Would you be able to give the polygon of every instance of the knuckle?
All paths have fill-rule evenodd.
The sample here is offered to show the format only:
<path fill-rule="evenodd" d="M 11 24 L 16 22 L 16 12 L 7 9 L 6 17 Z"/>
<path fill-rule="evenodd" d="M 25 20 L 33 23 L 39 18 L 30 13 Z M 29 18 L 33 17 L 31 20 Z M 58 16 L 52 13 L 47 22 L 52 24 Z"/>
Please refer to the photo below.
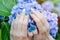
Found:
<path fill-rule="evenodd" d="M 25 22 L 21 25 L 25 25 L 26 23 Z"/>
<path fill-rule="evenodd" d="M 37 20 L 37 23 L 41 22 L 39 21 L 41 20 Z"/>
<path fill-rule="evenodd" d="M 42 31 L 44 32 L 41 32 L 41 34 L 46 34 L 46 31 Z"/>
<path fill-rule="evenodd" d="M 14 33 L 10 32 L 11 33 L 9 34 L 14 36 Z"/>
<path fill-rule="evenodd" d="M 22 24 L 22 21 L 17 22 L 20 24 Z"/>
<path fill-rule="evenodd" d="M 10 32 L 10 36 L 12 36 L 20 38 L 26 38 L 27 36 L 27 35 L 20 33 L 21 34 L 17 33 Z"/>
<path fill-rule="evenodd" d="M 19 37 L 26 38 L 26 35 L 19 35 L 21 36 Z"/>
<path fill-rule="evenodd" d="M 43 34 L 47 33 L 48 30 L 46 29 L 47 30 L 43 30 L 42 33 Z"/>
<path fill-rule="evenodd" d="M 38 19 L 43 20 L 45 18 L 42 16 Z"/>
<path fill-rule="evenodd" d="M 27 21 L 25 21 L 24 24 L 27 24 Z"/>
<path fill-rule="evenodd" d="M 42 13 L 41 18 L 45 18 L 45 17 Z"/>
<path fill-rule="evenodd" d="M 17 24 L 17 21 L 16 21 L 12 24 Z"/>

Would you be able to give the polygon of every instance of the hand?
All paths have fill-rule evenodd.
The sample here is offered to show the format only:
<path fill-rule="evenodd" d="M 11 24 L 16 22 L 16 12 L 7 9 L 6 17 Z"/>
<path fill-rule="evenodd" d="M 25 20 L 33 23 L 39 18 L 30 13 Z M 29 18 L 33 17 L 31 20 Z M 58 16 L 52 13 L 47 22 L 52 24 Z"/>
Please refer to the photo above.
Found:
<path fill-rule="evenodd" d="M 11 26 L 10 35 L 10 39 L 13 40 L 31 40 L 31 37 L 28 37 L 28 33 L 27 29 L 28 21 L 29 16 L 27 15 L 25 15 L 25 11 L 23 9 L 23 11 L 19 16 L 18 13 L 16 19 L 14 19 Z"/>
<path fill-rule="evenodd" d="M 34 36 L 34 40 L 50 40 L 49 37 L 49 25 L 44 15 L 45 14 L 43 14 L 38 11 L 34 9 L 31 9 L 32 13 L 31 15 L 30 13 L 30 15 L 36 23 L 37 27 L 37 31 L 35 31 L 39 33 L 35 35 Z"/>

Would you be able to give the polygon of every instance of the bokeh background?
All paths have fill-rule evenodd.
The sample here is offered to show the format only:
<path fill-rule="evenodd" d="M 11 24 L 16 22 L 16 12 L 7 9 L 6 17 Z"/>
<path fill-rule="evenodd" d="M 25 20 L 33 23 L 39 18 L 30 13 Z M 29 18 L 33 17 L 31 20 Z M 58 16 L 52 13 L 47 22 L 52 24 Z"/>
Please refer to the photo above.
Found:
<path fill-rule="evenodd" d="M 8 17 L 10 14 L 11 8 L 15 5 L 17 0 L 0 0 L 0 40 L 10 40 L 9 37 L 10 39 L 9 35 L 10 29 L 10 25 L 8 23 L 9 18 Z M 55 38 L 56 40 L 60 40 L 60 0 L 37 0 L 39 4 L 41 4 L 47 1 L 49 1 L 53 2 L 53 3 L 55 7 L 52 11 L 53 12 L 57 14 L 58 16 L 58 27 L 59 29 L 57 34 Z"/>

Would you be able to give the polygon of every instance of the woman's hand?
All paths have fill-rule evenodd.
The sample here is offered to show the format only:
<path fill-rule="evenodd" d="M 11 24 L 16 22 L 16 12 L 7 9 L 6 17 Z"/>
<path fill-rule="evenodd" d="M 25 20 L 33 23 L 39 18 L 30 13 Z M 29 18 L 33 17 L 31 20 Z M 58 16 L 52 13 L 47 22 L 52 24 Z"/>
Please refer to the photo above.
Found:
<path fill-rule="evenodd" d="M 34 9 L 30 9 L 32 10 L 32 14 L 30 14 L 30 15 L 36 23 L 37 27 L 37 31 L 35 31 L 39 33 L 35 35 L 34 36 L 34 40 L 50 40 L 51 36 L 50 38 L 49 31 L 49 25 L 44 15 L 45 14 L 43 14 L 38 11 Z"/>
<path fill-rule="evenodd" d="M 12 25 L 11 24 L 10 36 L 10 40 L 31 40 L 31 37 L 28 37 L 28 33 L 27 29 L 28 21 L 29 16 L 27 15 L 25 15 L 25 10 L 23 10 L 23 11 L 19 16 L 18 13 L 16 19 L 14 19 Z"/>

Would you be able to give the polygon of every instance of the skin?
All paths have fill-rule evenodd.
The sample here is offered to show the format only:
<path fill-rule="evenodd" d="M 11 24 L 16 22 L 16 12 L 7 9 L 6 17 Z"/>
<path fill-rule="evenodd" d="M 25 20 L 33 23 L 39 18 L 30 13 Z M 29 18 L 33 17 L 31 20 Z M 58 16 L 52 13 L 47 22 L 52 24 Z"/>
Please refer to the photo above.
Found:
<path fill-rule="evenodd" d="M 49 34 L 49 25 L 44 15 L 45 14 L 43 14 L 38 11 L 34 9 L 30 9 L 32 10 L 32 14 L 30 14 L 30 15 L 36 23 L 37 27 L 37 31 L 36 29 L 35 33 L 33 32 L 35 35 L 34 36 L 34 40 L 54 40 Z M 35 34 L 36 33 L 38 34 Z"/>
<path fill-rule="evenodd" d="M 17 13 L 17 18 L 15 20 L 14 18 L 11 26 L 10 35 L 10 40 L 32 40 L 32 38 L 35 40 L 54 40 L 49 34 L 49 25 L 44 15 L 45 14 L 43 14 L 38 11 L 34 9 L 31 9 L 32 13 L 31 15 L 30 13 L 30 15 L 36 23 L 37 27 L 37 29 L 31 32 L 28 32 L 27 27 L 28 23 L 29 15 L 25 15 L 25 10 L 23 10 L 23 11 L 19 16 Z"/>
<path fill-rule="evenodd" d="M 25 10 L 23 10 L 23 11 L 19 16 L 17 13 L 17 18 L 12 20 L 14 21 L 13 22 L 11 26 L 10 36 L 10 40 L 31 40 L 33 38 L 31 37 L 30 36 L 29 38 L 27 29 L 28 21 L 29 16 L 27 15 L 25 15 Z M 30 32 L 29 34 L 31 34 Z"/>

